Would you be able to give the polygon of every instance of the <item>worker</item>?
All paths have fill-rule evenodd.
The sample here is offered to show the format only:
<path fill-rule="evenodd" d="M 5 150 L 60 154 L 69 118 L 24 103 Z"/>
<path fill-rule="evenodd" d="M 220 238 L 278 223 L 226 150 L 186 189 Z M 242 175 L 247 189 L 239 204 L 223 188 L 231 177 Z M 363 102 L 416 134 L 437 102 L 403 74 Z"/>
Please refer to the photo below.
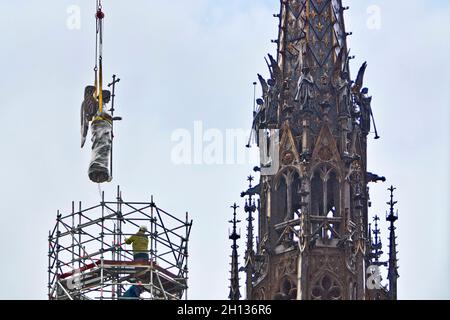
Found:
<path fill-rule="evenodd" d="M 139 299 L 140 295 L 142 294 L 143 290 L 142 286 L 138 285 L 133 285 L 124 293 L 123 297 L 126 299 Z"/>
<path fill-rule="evenodd" d="M 134 261 L 140 261 L 140 262 L 149 260 L 148 249 L 148 245 L 149 241 L 147 235 L 146 236 L 147 229 L 145 226 L 141 226 L 138 232 L 134 235 L 126 239 L 125 238 L 125 243 L 128 244 L 132 244 L 133 251 Z"/>
<path fill-rule="evenodd" d="M 146 262 L 149 260 L 148 249 L 148 245 L 149 241 L 147 235 L 146 236 L 147 229 L 145 226 L 141 226 L 136 234 L 124 240 L 126 244 L 132 244 L 134 260 L 136 262 Z M 124 293 L 123 297 L 129 299 L 139 299 L 140 295 L 143 291 L 142 286 L 138 285 L 133 285 Z M 138 272 L 141 269 L 137 269 Z"/>

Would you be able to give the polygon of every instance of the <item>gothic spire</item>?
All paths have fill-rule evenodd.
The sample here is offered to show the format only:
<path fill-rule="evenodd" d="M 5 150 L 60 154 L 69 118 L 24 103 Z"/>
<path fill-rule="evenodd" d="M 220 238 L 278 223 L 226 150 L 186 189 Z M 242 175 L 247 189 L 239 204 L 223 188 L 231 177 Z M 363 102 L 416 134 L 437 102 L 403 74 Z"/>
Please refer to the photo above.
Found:
<path fill-rule="evenodd" d="M 381 220 L 377 214 L 373 219 L 374 221 L 374 229 L 370 231 L 372 231 L 374 236 L 373 239 L 370 235 L 369 239 L 374 240 L 371 244 L 372 249 L 373 253 L 372 254 L 373 260 L 372 264 L 379 266 L 386 264 L 382 262 L 380 262 L 380 258 L 383 253 L 382 248 L 382 244 L 380 235 L 381 231 L 380 231 L 378 223 Z"/>
<path fill-rule="evenodd" d="M 341 0 L 281 0 L 281 11 L 279 16 L 280 22 L 278 45 L 278 61 L 283 74 L 283 80 L 289 79 L 291 86 L 295 85 L 300 75 L 300 71 L 305 67 L 311 68 L 311 74 L 319 81 L 327 81 L 326 77 L 331 77 L 336 62 L 340 63 L 338 71 L 349 72 L 348 64 L 347 37 L 350 33 L 346 33 L 343 12 L 347 8 L 343 8 Z"/>
<path fill-rule="evenodd" d="M 305 299 L 363 299 L 367 297 L 366 283 L 367 273 L 366 264 L 372 261 L 370 249 L 372 242 L 368 236 L 368 180 L 378 179 L 367 174 L 367 136 L 370 131 L 371 99 L 364 85 L 365 64 L 360 68 L 355 81 L 351 81 L 349 69 L 350 54 L 346 44 L 348 34 L 345 30 L 342 0 L 280 0 L 279 31 L 276 57 L 269 54 L 266 60 L 271 78 L 266 79 L 258 75 L 262 90 L 252 127 L 265 139 L 257 142 L 262 155 L 270 156 L 261 161 L 261 177 L 258 185 L 241 194 L 246 200 L 245 211 L 248 215 L 247 240 L 245 259 L 247 297 L 262 299 L 281 297 Z M 255 211 L 256 193 L 261 202 L 255 252 L 253 236 L 253 215 Z M 377 219 L 375 229 L 375 260 L 380 264 L 381 246 Z M 329 267 L 335 268 L 337 273 L 333 277 L 326 272 Z"/>
<path fill-rule="evenodd" d="M 248 300 L 252 295 L 253 279 L 254 267 L 254 258 L 255 254 L 254 249 L 254 238 L 253 233 L 254 229 L 253 224 L 254 219 L 253 214 L 256 210 L 255 202 L 252 198 L 252 193 L 249 193 L 246 201 L 244 210 L 248 215 L 247 219 L 246 219 L 248 223 L 247 228 L 247 242 L 245 256 L 245 261 L 246 283 L 246 294 Z M 252 188 L 252 182 L 254 179 L 254 177 L 250 175 L 247 179 L 249 183 L 249 190 L 253 189 Z"/>
<path fill-rule="evenodd" d="M 237 224 L 242 222 L 236 218 L 237 213 L 236 211 L 239 207 L 235 204 L 231 207 L 233 210 L 233 219 L 228 222 L 232 224 L 232 231 L 230 235 L 229 234 L 229 239 L 232 240 L 231 270 L 229 300 L 239 300 L 241 296 L 239 288 L 240 288 L 239 281 L 239 263 L 238 258 L 239 256 L 237 250 L 238 249 L 237 240 L 240 239 L 240 235 L 237 231 Z"/>
<path fill-rule="evenodd" d="M 393 200 L 393 192 L 397 189 L 392 186 L 388 189 L 390 192 L 390 201 L 386 203 L 390 206 L 390 210 L 387 215 L 386 220 L 390 223 L 389 232 L 390 230 L 389 241 L 389 260 L 388 271 L 389 289 L 389 293 L 391 300 L 397 300 L 397 279 L 399 278 L 397 261 L 398 262 L 397 256 L 396 241 L 396 236 L 395 232 L 396 228 L 394 224 L 398 219 L 398 211 L 394 211 L 394 207 L 397 202 Z"/>

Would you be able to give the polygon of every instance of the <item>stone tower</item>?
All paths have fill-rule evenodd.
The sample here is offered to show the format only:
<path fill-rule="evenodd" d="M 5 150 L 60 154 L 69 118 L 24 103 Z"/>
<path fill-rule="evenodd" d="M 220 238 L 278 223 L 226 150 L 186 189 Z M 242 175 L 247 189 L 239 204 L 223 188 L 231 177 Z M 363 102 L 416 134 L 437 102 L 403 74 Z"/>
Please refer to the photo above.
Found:
<path fill-rule="evenodd" d="M 268 156 L 256 170 L 262 172 L 259 185 L 244 192 L 243 196 L 259 195 L 257 239 L 251 267 L 246 265 L 248 283 L 252 284 L 251 290 L 247 290 L 247 299 L 366 299 L 366 271 L 370 261 L 371 243 L 368 233 L 368 182 L 385 179 L 367 172 L 367 138 L 371 130 L 371 100 L 367 88 L 363 88 L 363 80 L 366 64 L 361 67 L 355 81 L 351 80 L 349 68 L 350 57 L 346 39 L 349 34 L 345 31 L 344 10 L 341 0 L 281 0 L 281 8 L 278 17 L 280 22 L 276 57 L 270 56 L 266 59 L 270 70 L 270 80 L 258 75 L 262 88 L 262 98 L 257 100 L 259 108 L 254 118 L 253 127 L 257 133 L 256 141 L 261 153 Z"/>

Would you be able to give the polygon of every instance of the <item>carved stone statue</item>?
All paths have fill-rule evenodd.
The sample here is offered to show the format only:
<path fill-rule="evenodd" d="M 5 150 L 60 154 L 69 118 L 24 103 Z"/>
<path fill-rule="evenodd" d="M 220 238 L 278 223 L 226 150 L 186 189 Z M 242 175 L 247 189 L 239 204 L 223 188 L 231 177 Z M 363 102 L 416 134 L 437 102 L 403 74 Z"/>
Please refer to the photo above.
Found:
<path fill-rule="evenodd" d="M 340 113 L 349 114 L 350 96 L 350 84 L 348 80 L 348 74 L 346 71 L 342 71 L 338 79 L 337 87 L 339 102 Z"/>
<path fill-rule="evenodd" d="M 268 82 L 270 87 L 269 91 L 267 108 L 266 111 L 266 117 L 265 117 L 268 124 L 272 123 L 276 123 L 278 110 L 278 106 L 280 91 L 280 86 L 277 81 L 270 79 Z"/>
<path fill-rule="evenodd" d="M 282 73 L 277 61 L 276 61 L 274 57 L 269 54 L 268 56 L 270 63 L 266 60 L 272 78 L 268 80 L 269 89 L 266 113 L 266 121 L 268 125 L 272 124 L 276 124 L 278 119 L 278 110 L 280 94 L 282 89 Z"/>
<path fill-rule="evenodd" d="M 362 131 L 364 134 L 368 134 L 370 132 L 371 128 L 371 113 L 372 115 L 371 105 L 372 97 L 368 95 L 368 90 L 369 89 L 365 88 L 361 91 L 360 99 L 361 117 L 361 127 Z"/>
<path fill-rule="evenodd" d="M 96 90 L 95 86 L 86 86 L 84 94 L 84 101 L 82 102 L 80 115 L 81 121 L 81 147 L 83 147 L 85 143 L 88 130 L 89 126 L 89 123 L 92 119 L 97 113 L 99 108 L 98 107 L 99 104 L 97 99 L 94 95 Z M 103 100 L 104 104 L 108 103 L 110 99 L 111 95 L 110 91 L 103 90 Z"/>
<path fill-rule="evenodd" d="M 302 110 L 309 108 L 309 102 L 315 98 L 314 89 L 314 80 L 310 72 L 310 68 L 306 66 L 302 68 L 302 73 L 300 77 L 298 82 L 297 89 L 294 100 L 300 104 Z"/>
<path fill-rule="evenodd" d="M 262 99 L 261 101 L 261 98 L 258 102 L 258 106 L 259 104 L 260 108 L 257 115 L 258 121 L 261 124 L 265 124 L 266 120 L 266 115 L 268 107 L 269 97 L 269 86 L 264 78 L 259 74 L 258 73 L 258 78 L 261 85 L 263 94 Z"/>

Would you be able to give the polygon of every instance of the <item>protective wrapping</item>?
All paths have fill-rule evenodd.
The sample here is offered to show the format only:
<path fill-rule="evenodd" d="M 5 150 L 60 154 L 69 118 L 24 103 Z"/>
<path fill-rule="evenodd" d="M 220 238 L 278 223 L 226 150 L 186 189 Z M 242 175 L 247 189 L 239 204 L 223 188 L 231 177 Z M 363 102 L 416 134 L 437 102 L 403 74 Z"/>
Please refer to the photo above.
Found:
<path fill-rule="evenodd" d="M 88 172 L 90 180 L 97 183 L 102 183 L 110 180 L 110 156 L 112 140 L 112 119 L 110 115 L 105 113 L 103 113 L 94 119 L 91 124 L 92 140 L 92 156 Z"/>

